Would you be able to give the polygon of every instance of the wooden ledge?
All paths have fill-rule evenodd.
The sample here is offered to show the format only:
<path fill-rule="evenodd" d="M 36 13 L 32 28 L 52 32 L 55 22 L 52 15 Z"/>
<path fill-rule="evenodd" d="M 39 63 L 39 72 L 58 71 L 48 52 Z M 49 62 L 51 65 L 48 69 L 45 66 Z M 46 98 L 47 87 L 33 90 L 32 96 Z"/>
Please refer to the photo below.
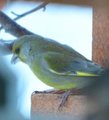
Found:
<path fill-rule="evenodd" d="M 44 119 L 51 120 L 72 120 L 72 119 L 76 120 L 80 119 L 78 120 L 83 120 L 84 116 L 86 116 L 87 112 L 85 111 L 87 111 L 88 101 L 87 97 L 82 95 L 73 95 L 69 96 L 68 100 L 65 105 L 60 111 L 58 108 L 61 101 L 61 94 L 54 94 L 36 93 L 38 94 L 33 94 L 31 98 L 32 103 L 31 108 L 31 115 L 33 119 L 35 116 L 35 120 L 46 120 Z"/>

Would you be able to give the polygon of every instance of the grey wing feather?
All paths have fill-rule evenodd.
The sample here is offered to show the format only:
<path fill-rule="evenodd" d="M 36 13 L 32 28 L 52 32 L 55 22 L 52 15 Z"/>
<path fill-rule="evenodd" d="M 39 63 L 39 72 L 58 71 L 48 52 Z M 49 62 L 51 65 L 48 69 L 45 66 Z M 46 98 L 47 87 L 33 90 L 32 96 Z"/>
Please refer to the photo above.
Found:
<path fill-rule="evenodd" d="M 57 53 L 52 53 L 54 52 L 50 53 L 49 53 L 45 55 L 44 59 L 46 62 L 48 66 L 48 69 L 52 72 L 54 72 L 60 74 L 67 74 L 65 75 L 70 74 L 76 74 L 76 72 L 83 72 L 95 74 L 99 74 L 104 70 L 101 68 L 102 67 L 88 60 L 78 59 L 72 59 L 72 57 Z"/>
<path fill-rule="evenodd" d="M 79 71 L 89 73 L 97 74 L 101 74 L 104 70 L 101 66 L 91 61 L 85 60 L 84 60 L 78 59 L 80 60 L 75 60 L 72 62 L 70 67 L 74 69 L 76 70 L 74 71 Z"/>

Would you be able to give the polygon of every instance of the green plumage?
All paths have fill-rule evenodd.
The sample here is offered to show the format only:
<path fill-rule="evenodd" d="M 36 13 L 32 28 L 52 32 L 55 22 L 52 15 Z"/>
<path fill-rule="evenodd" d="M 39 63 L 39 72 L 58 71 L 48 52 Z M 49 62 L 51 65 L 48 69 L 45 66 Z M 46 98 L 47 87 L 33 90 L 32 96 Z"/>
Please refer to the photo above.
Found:
<path fill-rule="evenodd" d="M 27 64 L 38 78 L 43 82 L 48 85 L 53 87 L 57 89 L 66 89 L 64 90 L 75 88 L 79 89 L 82 88 L 86 87 L 90 84 L 94 82 L 98 76 L 102 74 L 103 70 L 103 68 L 97 64 L 93 63 L 93 62 L 88 60 L 83 56 L 70 47 L 66 45 L 61 44 L 53 40 L 36 35 L 25 35 L 14 42 L 12 50 L 14 54 L 16 54 L 20 60 Z"/>

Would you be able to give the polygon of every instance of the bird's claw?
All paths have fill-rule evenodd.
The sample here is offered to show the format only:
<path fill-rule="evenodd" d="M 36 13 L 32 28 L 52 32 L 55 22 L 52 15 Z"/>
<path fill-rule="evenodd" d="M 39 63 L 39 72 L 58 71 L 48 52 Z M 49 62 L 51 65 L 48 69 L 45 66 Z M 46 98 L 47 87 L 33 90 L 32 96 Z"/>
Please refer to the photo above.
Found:
<path fill-rule="evenodd" d="M 63 106 L 65 106 L 65 104 L 67 101 L 70 94 L 71 94 L 71 90 L 69 90 L 65 92 L 60 96 L 61 100 L 60 104 L 58 108 L 58 110 L 62 110 Z"/>

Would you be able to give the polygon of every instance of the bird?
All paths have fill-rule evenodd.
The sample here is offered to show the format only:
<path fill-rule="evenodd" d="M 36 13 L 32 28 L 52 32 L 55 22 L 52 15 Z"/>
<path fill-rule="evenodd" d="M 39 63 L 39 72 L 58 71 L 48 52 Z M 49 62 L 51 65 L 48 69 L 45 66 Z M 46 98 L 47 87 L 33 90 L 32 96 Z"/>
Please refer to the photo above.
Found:
<path fill-rule="evenodd" d="M 16 62 L 18 59 L 28 65 L 33 72 L 41 81 L 49 86 L 50 86 L 57 90 L 65 90 L 65 93 L 62 98 L 62 102 L 61 102 L 60 106 L 64 106 L 63 105 L 68 97 L 71 89 L 81 89 L 86 87 L 91 84 L 95 81 L 97 80 L 98 76 L 100 76 L 104 70 L 105 69 L 98 64 L 97 64 L 92 61 L 89 60 L 71 47 L 67 45 L 63 44 L 49 38 L 46 38 L 42 36 L 38 35 L 25 35 L 18 38 L 14 42 L 12 47 L 12 51 L 13 55 L 12 60 L 11 58 L 12 63 L 16 63 Z"/>

